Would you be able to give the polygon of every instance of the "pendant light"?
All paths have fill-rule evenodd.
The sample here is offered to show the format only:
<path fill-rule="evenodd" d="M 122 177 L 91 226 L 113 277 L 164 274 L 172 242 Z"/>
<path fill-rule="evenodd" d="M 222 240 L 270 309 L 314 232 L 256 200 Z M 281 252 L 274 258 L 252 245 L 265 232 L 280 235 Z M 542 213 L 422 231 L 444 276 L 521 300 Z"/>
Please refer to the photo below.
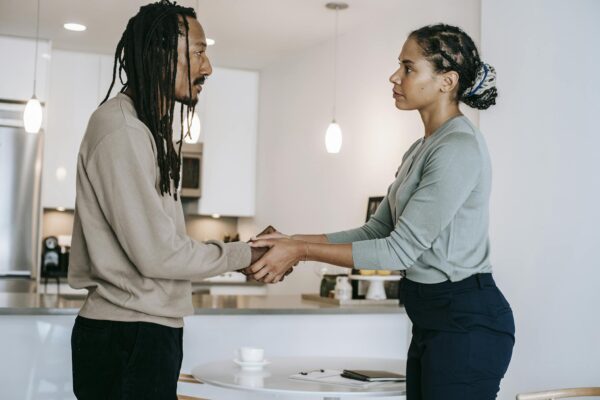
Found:
<path fill-rule="evenodd" d="M 326 8 L 335 11 L 335 26 L 334 30 L 335 34 L 334 39 L 334 60 L 333 83 L 333 97 L 332 120 L 327 129 L 325 137 L 325 141 L 327 152 L 330 153 L 335 154 L 340 152 L 342 144 L 342 130 L 335 118 L 336 114 L 336 99 L 337 95 L 336 91 L 337 71 L 337 51 L 338 29 L 338 14 L 340 10 L 348 9 L 348 4 L 335 2 L 326 3 Z"/>
<path fill-rule="evenodd" d="M 25 130 L 29 133 L 38 133 L 42 124 L 42 118 L 43 116 L 41 103 L 36 96 L 36 85 L 37 71 L 38 53 L 39 31 L 40 0 L 37 0 L 37 12 L 36 35 L 35 55 L 34 62 L 33 96 L 27 103 L 24 112 L 23 117 Z"/>
<path fill-rule="evenodd" d="M 188 116 L 187 131 L 189 134 L 188 136 L 187 132 L 184 136 L 184 142 L 189 144 L 198 143 L 200 138 L 201 128 L 201 124 L 200 119 L 196 111 Z"/>

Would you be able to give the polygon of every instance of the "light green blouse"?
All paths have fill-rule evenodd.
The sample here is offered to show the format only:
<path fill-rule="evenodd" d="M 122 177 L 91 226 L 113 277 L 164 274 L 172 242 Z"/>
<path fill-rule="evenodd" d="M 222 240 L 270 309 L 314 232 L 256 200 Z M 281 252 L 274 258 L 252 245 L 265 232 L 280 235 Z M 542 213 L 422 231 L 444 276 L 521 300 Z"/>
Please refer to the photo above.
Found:
<path fill-rule="evenodd" d="M 388 193 L 374 214 L 363 227 L 326 235 L 330 243 L 352 243 L 353 262 L 358 269 L 375 269 L 406 270 L 406 278 L 421 283 L 437 283 L 448 280 L 459 281 L 477 273 L 491 272 L 488 232 L 489 218 L 489 202 L 491 186 L 491 164 L 485 141 L 480 131 L 463 115 L 449 120 L 425 140 L 421 138 L 411 146 L 404 156 L 395 180 L 388 189 Z"/>

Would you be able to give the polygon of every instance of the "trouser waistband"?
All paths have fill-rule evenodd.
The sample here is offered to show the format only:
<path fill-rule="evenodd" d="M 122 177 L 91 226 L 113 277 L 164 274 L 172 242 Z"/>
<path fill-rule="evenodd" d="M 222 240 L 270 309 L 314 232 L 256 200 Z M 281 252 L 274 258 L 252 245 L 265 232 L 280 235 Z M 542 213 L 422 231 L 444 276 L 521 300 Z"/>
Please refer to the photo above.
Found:
<path fill-rule="evenodd" d="M 491 273 L 479 273 L 457 282 L 446 281 L 435 284 L 425 284 L 412 281 L 406 278 L 401 280 L 401 290 L 404 290 L 408 292 L 417 292 L 421 294 L 432 294 L 450 292 L 472 289 L 478 288 L 482 289 L 486 287 L 495 287 L 496 285 Z"/>

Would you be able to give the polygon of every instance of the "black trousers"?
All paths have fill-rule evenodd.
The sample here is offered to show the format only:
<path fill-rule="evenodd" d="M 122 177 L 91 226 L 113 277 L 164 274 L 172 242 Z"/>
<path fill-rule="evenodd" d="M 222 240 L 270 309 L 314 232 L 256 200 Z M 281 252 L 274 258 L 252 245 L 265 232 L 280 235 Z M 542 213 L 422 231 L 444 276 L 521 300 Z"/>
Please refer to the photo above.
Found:
<path fill-rule="evenodd" d="M 71 338 L 74 393 L 79 400 L 116 400 L 145 399 L 176 400 L 177 383 L 183 355 L 182 348 L 183 328 L 173 328 L 147 322 L 124 322 L 89 319 L 77 316 Z"/>
<path fill-rule="evenodd" d="M 400 297 L 413 324 L 413 334 L 407 357 L 407 400 L 489 400 L 496 399 L 500 383 L 508 367 L 512 354 L 515 330 L 512 309 L 496 285 L 491 274 L 477 274 L 459 282 L 445 282 L 437 284 L 422 284 L 403 279 L 400 284 Z"/>

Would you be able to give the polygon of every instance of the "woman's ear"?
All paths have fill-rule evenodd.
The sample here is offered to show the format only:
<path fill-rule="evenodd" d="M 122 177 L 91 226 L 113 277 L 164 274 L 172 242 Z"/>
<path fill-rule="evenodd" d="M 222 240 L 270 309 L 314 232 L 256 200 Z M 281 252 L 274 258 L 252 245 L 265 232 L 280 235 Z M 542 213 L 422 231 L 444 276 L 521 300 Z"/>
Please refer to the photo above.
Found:
<path fill-rule="evenodd" d="M 442 85 L 440 89 L 442 92 L 447 93 L 453 92 L 458 86 L 459 80 L 459 76 L 457 72 L 455 71 L 450 71 L 445 73 L 444 73 L 442 77 Z"/>

